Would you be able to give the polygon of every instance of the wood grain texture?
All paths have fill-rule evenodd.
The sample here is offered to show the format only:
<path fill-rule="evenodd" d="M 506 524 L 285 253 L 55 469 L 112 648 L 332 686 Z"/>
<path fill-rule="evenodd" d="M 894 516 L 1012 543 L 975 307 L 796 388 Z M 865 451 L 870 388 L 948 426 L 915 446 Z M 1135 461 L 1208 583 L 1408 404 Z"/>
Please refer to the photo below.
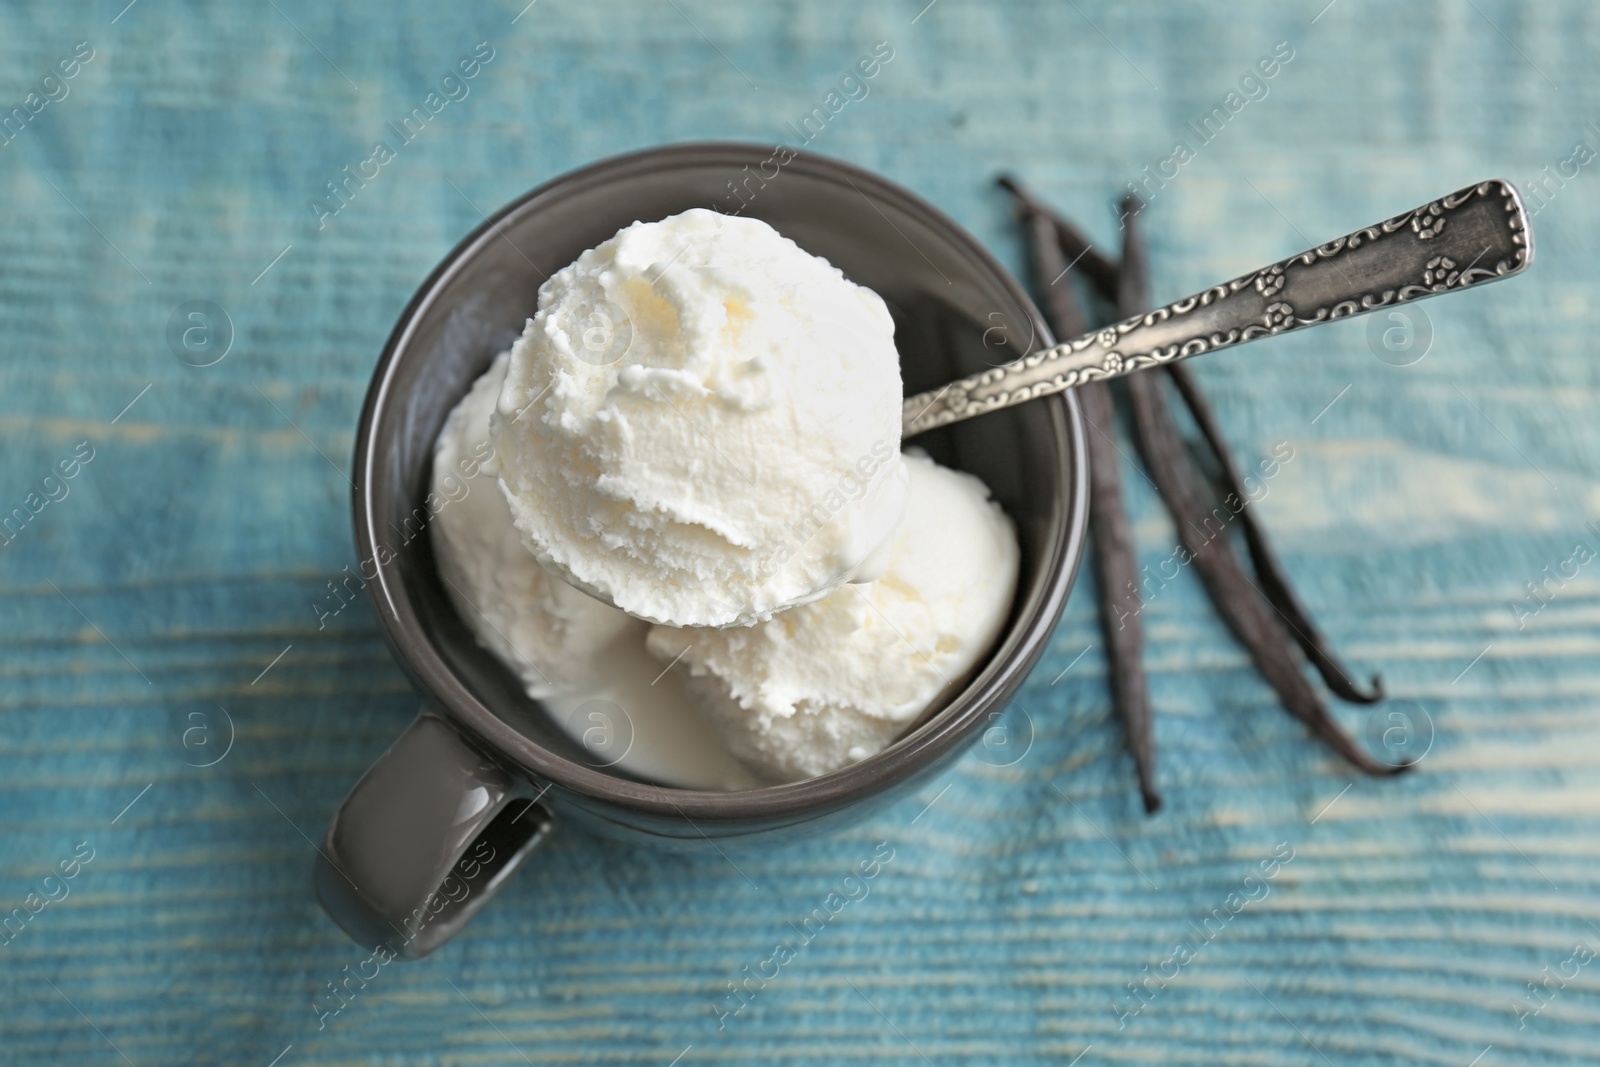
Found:
<path fill-rule="evenodd" d="M 1358 781 L 1281 714 L 1186 572 L 1149 597 L 1143 614 L 1167 808 L 1145 820 L 1104 687 L 1088 576 L 1009 718 L 1028 753 L 1008 767 L 979 750 L 926 794 L 840 836 L 756 853 L 664 855 L 563 831 L 463 937 L 422 964 L 388 966 L 320 1031 L 311 1001 L 364 957 L 321 914 L 310 893 L 311 845 L 346 789 L 411 716 L 416 702 L 362 603 L 318 627 L 312 605 L 352 559 L 345 472 L 365 381 L 394 318 L 422 277 L 483 212 L 567 169 L 622 150 L 695 137 L 778 139 L 882 39 L 896 56 L 810 147 L 877 169 L 932 199 L 1019 269 L 1023 250 L 993 176 L 1010 170 L 1114 249 L 1113 198 L 1184 139 L 1198 150 L 1144 212 L 1160 302 L 1484 176 L 1524 180 L 1569 157 L 1577 140 L 1598 148 L 1600 14 L 1587 4 L 1301 2 L 1158 5 L 953 0 L 757 6 L 674 3 L 523 3 L 198 6 L 170 0 L 0 7 L 0 106 L 13 107 L 82 39 L 96 55 L 0 154 L 0 514 L 19 504 L 80 440 L 96 455 L 0 556 L 0 915 L 23 903 L 82 841 L 95 856 L 0 952 L 0 1059 L 9 1064 L 301 1064 L 742 1063 L 1423 1064 L 1588 1064 L 1600 1033 L 1600 964 L 1590 963 L 1520 1025 L 1512 1005 L 1581 943 L 1599 951 L 1600 564 L 1587 565 L 1520 629 L 1511 604 L 1582 541 L 1600 550 L 1595 289 L 1600 203 L 1589 165 L 1536 215 L 1540 261 L 1524 280 L 1426 305 L 1432 350 L 1403 369 L 1375 358 L 1363 320 L 1207 358 L 1194 366 L 1245 463 L 1294 447 L 1259 504 L 1299 590 L 1355 672 L 1381 672 L 1398 708 L 1432 719 L 1433 748 L 1405 781 Z M 481 40 L 497 50 L 478 78 L 320 229 L 308 203 Z M 880 877 L 720 1030 L 712 1006 L 883 840 L 896 850 Z M 1282 842 L 1294 858 L 1133 1016 L 1127 985 L 1155 972 Z M 236 335 L 227 359 L 204 369 L 178 363 L 164 338 L 174 308 L 194 299 L 224 306 Z M 1188 130 L 1281 40 L 1295 55 L 1208 145 Z M 1146 564 L 1159 565 L 1177 543 L 1151 488 L 1129 466 L 1128 503 Z M 205 769 L 183 732 L 223 707 L 238 727 L 228 756 Z M 1366 737 L 1368 710 L 1344 710 L 1344 723 Z"/>

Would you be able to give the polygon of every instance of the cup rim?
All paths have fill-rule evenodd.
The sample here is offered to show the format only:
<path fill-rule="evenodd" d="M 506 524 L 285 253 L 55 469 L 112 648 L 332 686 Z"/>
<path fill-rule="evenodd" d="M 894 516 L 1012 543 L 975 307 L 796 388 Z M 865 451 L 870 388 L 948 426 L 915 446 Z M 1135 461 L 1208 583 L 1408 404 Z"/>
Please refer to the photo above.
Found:
<path fill-rule="evenodd" d="M 989 712 L 1012 695 L 1042 656 L 1068 597 L 1084 550 L 1088 513 L 1087 443 L 1081 408 L 1071 391 L 1040 398 L 1051 425 L 1051 439 L 1070 481 L 1063 489 L 1064 527 L 1041 561 L 1046 592 L 1034 610 L 999 638 L 1021 635 L 1009 658 L 976 689 L 968 690 L 917 730 L 867 759 L 813 779 L 747 790 L 725 791 L 679 789 L 620 778 L 558 755 L 515 729 L 478 699 L 432 647 L 393 566 L 378 564 L 373 488 L 376 484 L 378 415 L 392 401 L 394 374 L 406 355 L 415 327 L 451 276 L 468 262 L 478 247 L 498 234 L 500 221 L 543 199 L 557 200 L 567 190 L 598 179 L 691 164 L 748 162 L 752 153 L 769 153 L 771 147 L 750 142 L 716 141 L 672 144 L 616 155 L 564 173 L 511 200 L 488 217 L 444 256 L 402 310 L 374 369 L 358 423 L 354 455 L 352 507 L 358 554 L 375 562 L 376 578 L 366 584 L 388 643 L 411 678 L 467 738 L 519 772 L 579 796 L 659 817 L 716 821 L 769 819 L 819 814 L 894 786 L 949 753 Z M 784 167 L 845 181 L 924 218 L 941 229 L 1024 309 L 1040 346 L 1053 345 L 1052 335 L 1036 306 L 1010 273 L 968 232 L 937 207 L 892 181 L 852 164 L 814 153 L 790 149 L 795 155 Z M 992 657 L 977 669 L 980 675 L 995 662 Z"/>

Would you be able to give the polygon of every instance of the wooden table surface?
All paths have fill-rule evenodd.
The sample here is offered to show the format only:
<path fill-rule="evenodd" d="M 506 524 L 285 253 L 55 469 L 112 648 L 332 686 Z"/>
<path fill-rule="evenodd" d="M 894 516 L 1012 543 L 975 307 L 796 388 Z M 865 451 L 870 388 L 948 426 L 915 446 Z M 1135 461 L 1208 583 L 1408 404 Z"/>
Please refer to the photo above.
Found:
<path fill-rule="evenodd" d="M 1600 773 L 1600 609 L 1594 284 L 1600 216 L 1600 10 L 1570 2 L 1307 0 L 1182 5 L 898 0 L 740 6 L 698 0 L 209 5 L 170 0 L 0 6 L 0 343 L 0 512 L 14 517 L 0 553 L 0 910 L 15 917 L 0 950 L 0 1062 L 22 1064 L 924 1063 L 1588 1064 L 1600 1038 Z M 723 857 L 669 855 L 562 831 L 463 937 L 423 963 L 386 966 L 339 1014 L 318 1017 L 315 1000 L 365 956 L 322 915 L 309 888 L 313 845 L 345 790 L 406 723 L 418 704 L 362 602 L 318 626 L 314 607 L 353 557 L 347 475 L 358 406 L 386 331 L 431 266 L 490 209 L 565 170 L 620 151 L 687 138 L 783 139 L 882 40 L 894 57 L 809 146 L 881 171 L 941 205 L 1016 268 L 1022 256 L 994 175 L 1012 169 L 1109 245 L 1117 232 L 1109 202 L 1148 167 L 1169 174 L 1148 208 L 1156 300 L 1167 300 L 1482 178 L 1543 179 L 1535 269 L 1519 281 L 1425 304 L 1407 324 L 1354 321 L 1193 363 L 1245 461 L 1293 448 L 1260 507 L 1305 597 L 1356 670 L 1383 673 L 1394 702 L 1338 714 L 1359 735 L 1379 738 L 1401 712 L 1423 763 L 1403 781 L 1359 780 L 1284 717 L 1186 573 L 1146 607 L 1166 811 L 1145 819 L 1107 700 L 1089 579 L 1081 581 L 1049 652 L 1009 714 L 1016 762 L 979 750 L 923 795 L 836 837 Z M 880 841 L 894 852 L 878 879 L 719 1030 L 717 1004 Z M 1145 562 L 1167 558 L 1175 536 L 1145 479 L 1130 471 L 1128 489 Z M 368 180 L 327 191 L 435 91 L 438 112 Z M 183 330 L 199 324 L 221 360 L 201 368 L 176 359 Z M 442 81 L 480 43 L 492 56 L 469 82 Z M 1204 141 L 1194 131 L 1219 106 L 1229 121 Z M 1273 78 L 1244 80 L 1278 49 Z"/>

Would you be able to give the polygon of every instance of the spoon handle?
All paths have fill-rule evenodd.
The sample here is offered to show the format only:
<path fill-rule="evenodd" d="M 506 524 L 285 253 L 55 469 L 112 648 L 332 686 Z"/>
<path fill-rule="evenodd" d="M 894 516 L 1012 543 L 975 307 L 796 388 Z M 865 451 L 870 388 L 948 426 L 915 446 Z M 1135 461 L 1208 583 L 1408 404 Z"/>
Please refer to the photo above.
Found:
<path fill-rule="evenodd" d="M 1072 388 L 1210 351 L 1521 273 L 1533 259 L 1532 233 L 1521 197 L 1508 181 L 1488 180 L 1171 304 L 903 401 L 903 435 L 909 437 L 932 428 Z"/>

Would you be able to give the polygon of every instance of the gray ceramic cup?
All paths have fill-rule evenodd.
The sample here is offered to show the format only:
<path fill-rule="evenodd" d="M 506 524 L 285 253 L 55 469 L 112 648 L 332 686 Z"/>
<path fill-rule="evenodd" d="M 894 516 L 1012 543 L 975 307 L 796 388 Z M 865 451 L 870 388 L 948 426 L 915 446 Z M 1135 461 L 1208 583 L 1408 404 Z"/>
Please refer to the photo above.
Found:
<path fill-rule="evenodd" d="M 658 219 L 698 206 L 759 218 L 883 296 L 892 312 L 907 395 L 1052 344 L 1046 326 L 1024 292 L 972 237 L 927 202 L 878 176 L 836 161 L 783 148 L 735 144 L 689 144 L 655 149 L 605 161 L 554 180 L 504 207 L 452 250 L 405 308 L 381 355 L 361 414 L 355 452 L 354 528 L 361 563 L 385 637 L 424 697 L 420 715 L 356 785 L 330 823 L 314 876 L 319 897 L 332 919 L 362 945 L 402 959 L 424 956 L 457 932 L 532 854 L 557 821 L 646 843 L 703 847 L 719 838 L 785 837 L 861 818 L 929 782 L 983 734 L 1041 656 L 1066 600 L 1082 549 L 1088 506 L 1082 414 L 1070 393 L 926 433 L 915 441 L 941 463 L 980 475 L 1016 524 L 1023 554 L 1018 589 L 1003 636 L 966 686 L 885 751 L 835 773 L 783 786 L 722 793 L 664 787 L 596 763 L 471 635 L 442 588 L 430 547 L 426 505 L 435 439 L 448 413 L 495 356 L 520 333 L 545 278 L 633 221 Z"/>

